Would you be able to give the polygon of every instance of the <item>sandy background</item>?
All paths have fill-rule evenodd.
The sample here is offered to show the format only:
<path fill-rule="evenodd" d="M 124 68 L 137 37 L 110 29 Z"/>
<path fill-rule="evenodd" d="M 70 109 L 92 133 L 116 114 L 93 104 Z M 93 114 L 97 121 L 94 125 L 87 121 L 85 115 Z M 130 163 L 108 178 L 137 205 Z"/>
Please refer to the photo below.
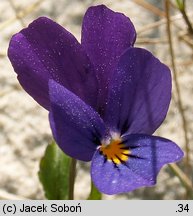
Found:
<path fill-rule="evenodd" d="M 37 174 L 39 167 L 39 162 L 44 152 L 47 145 L 52 139 L 47 117 L 48 113 L 33 100 L 19 85 L 16 76 L 6 55 L 8 45 L 11 35 L 17 32 L 36 18 L 40 16 L 47 16 L 58 22 L 80 39 L 81 20 L 88 6 L 104 3 L 114 10 L 122 12 L 131 18 L 139 34 L 136 46 L 145 47 L 150 50 L 163 61 L 170 66 L 170 59 L 167 41 L 166 26 L 163 24 L 158 27 L 148 30 L 151 24 L 163 18 L 160 17 L 131 0 L 110 1 L 110 0 L 101 1 L 81 0 L 43 0 L 39 1 L 31 0 L 0 0 L 0 199 L 12 197 L 16 198 L 33 199 L 45 199 L 43 191 L 38 179 Z M 189 142 L 191 149 L 190 158 L 193 163 L 193 96 L 193 51 L 192 47 L 182 40 L 179 39 L 179 35 L 185 31 L 186 27 L 182 19 L 177 19 L 182 16 L 174 9 L 171 15 L 176 17 L 173 25 L 174 35 L 176 62 L 179 82 L 182 96 L 182 100 L 187 122 Z M 177 177 L 174 176 L 166 166 L 159 174 L 157 186 L 150 188 L 142 188 L 127 195 L 107 196 L 102 197 L 106 199 L 183 199 L 184 195 L 184 189 L 181 185 Z M 156 133 L 161 136 L 171 139 L 184 148 L 184 143 L 183 132 L 180 114 L 177 107 L 176 100 L 175 88 L 173 88 L 173 98 L 168 115 L 164 123 Z M 89 191 L 90 185 L 89 164 L 78 163 L 78 175 L 76 180 L 75 195 L 76 199 L 85 199 Z M 150 0 L 149 2 L 163 10 L 163 1 Z M 16 13 L 29 9 L 28 14 L 25 14 L 22 19 L 16 19 Z M 193 8 L 192 0 L 187 0 L 191 20 L 193 20 L 193 15 L 191 12 Z M 184 169 L 182 162 L 180 166 Z"/>

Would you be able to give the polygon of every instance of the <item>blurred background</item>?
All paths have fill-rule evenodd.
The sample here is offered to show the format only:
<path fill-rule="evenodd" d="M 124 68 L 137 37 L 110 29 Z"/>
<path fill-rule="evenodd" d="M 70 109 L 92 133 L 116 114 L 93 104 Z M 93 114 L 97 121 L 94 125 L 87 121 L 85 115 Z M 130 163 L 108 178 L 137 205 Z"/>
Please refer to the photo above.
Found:
<path fill-rule="evenodd" d="M 107 0 L 103 1 L 97 0 L 7 0 L 0 0 L 0 199 L 45 199 L 43 190 L 38 178 L 37 173 L 39 169 L 39 162 L 44 153 L 46 146 L 52 139 L 48 121 L 48 112 L 41 107 L 20 87 L 15 74 L 7 57 L 7 49 L 11 36 L 25 27 L 32 21 L 40 16 L 46 16 L 51 18 L 73 33 L 80 41 L 81 21 L 86 10 L 90 5 L 104 4 L 116 11 L 121 12 L 130 17 L 137 31 L 137 41 L 135 46 L 144 47 L 154 53 L 157 57 L 171 68 L 173 76 L 173 97 L 167 117 L 163 124 L 155 134 L 175 141 L 185 152 L 186 156 L 183 161 L 176 166 L 170 168 L 167 166 L 162 169 L 157 180 L 157 185 L 151 188 L 142 188 L 125 195 L 108 196 L 104 195 L 102 199 L 190 199 L 189 193 L 193 191 L 192 187 L 193 171 L 193 32 L 190 27 L 193 23 L 193 0 L 186 0 L 186 10 L 179 10 L 176 3 L 184 1 L 140 0 Z M 85 199 L 89 193 L 90 185 L 89 163 L 83 163 L 79 162 L 75 188 L 75 199 Z M 166 1 L 171 3 L 166 5 Z"/>

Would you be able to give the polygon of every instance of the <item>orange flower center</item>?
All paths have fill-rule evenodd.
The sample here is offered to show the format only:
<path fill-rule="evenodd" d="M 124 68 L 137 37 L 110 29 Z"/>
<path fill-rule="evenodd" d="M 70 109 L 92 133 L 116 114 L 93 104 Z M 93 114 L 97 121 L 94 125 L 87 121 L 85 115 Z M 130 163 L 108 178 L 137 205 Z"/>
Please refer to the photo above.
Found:
<path fill-rule="evenodd" d="M 129 156 L 130 152 L 131 153 L 125 145 L 126 144 L 122 143 L 121 138 L 115 138 L 117 139 L 112 139 L 109 144 L 102 144 L 100 148 L 100 152 L 105 156 L 107 160 L 111 161 L 116 164 L 119 164 L 124 162 L 128 160 Z"/>

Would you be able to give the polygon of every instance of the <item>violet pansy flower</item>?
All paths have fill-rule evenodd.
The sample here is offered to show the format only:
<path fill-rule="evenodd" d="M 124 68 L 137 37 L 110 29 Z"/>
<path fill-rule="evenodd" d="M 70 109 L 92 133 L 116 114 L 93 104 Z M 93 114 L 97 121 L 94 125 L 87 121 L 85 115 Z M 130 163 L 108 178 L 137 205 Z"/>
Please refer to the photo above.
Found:
<path fill-rule="evenodd" d="M 122 14 L 114 12 L 103 5 L 88 8 L 83 20 L 81 45 L 68 31 L 48 18 L 39 18 L 11 39 L 8 55 L 17 74 L 19 82 L 28 93 L 41 105 L 49 111 L 49 119 L 54 138 L 64 152 L 74 158 L 84 161 L 91 161 L 91 176 L 94 183 L 101 192 L 108 194 L 114 194 L 128 192 L 143 186 L 150 186 L 155 184 L 157 175 L 162 166 L 168 163 L 176 162 L 182 158 L 183 153 L 179 147 L 170 140 L 152 135 L 165 118 L 171 98 L 171 79 L 170 70 L 149 52 L 143 49 L 133 47 L 136 36 L 134 27 L 130 20 Z"/>

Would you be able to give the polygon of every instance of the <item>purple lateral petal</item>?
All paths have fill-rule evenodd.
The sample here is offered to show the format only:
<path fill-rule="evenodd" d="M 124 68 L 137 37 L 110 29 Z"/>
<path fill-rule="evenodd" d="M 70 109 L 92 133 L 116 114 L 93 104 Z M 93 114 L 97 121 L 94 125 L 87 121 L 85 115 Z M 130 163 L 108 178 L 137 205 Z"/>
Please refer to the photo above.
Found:
<path fill-rule="evenodd" d="M 149 52 L 144 49 L 136 48 L 129 48 L 121 57 L 117 68 L 111 81 L 107 109 L 105 118 L 110 127 L 121 132 L 121 134 L 126 133 L 139 133 L 152 134 L 160 125 L 163 121 L 167 113 L 171 97 L 171 76 L 169 68 L 163 64 Z"/>
<path fill-rule="evenodd" d="M 61 26 L 46 17 L 41 17 L 30 24 L 27 28 L 16 34 L 11 39 L 8 51 L 8 55 L 16 73 L 18 74 L 18 80 L 23 87 L 38 103 L 47 109 L 49 108 L 48 80 L 51 78 L 67 88 L 79 96 L 86 102 L 93 106 L 95 106 L 96 101 L 97 83 L 90 63 L 87 56 L 82 49 L 81 46 L 72 34 L 71 34 Z"/>
<path fill-rule="evenodd" d="M 84 103 L 81 99 L 71 92 L 62 86 L 55 82 L 52 79 L 49 83 L 49 89 L 51 105 L 51 109 L 49 115 L 51 128 L 55 139 L 57 143 L 65 153 L 74 158 L 85 161 L 90 161 L 97 147 L 104 132 L 104 125 L 102 120 L 98 114 L 89 106 Z"/>
<path fill-rule="evenodd" d="M 88 55 L 95 67 L 99 84 L 100 89 L 99 102 L 100 109 L 104 109 L 107 93 L 107 83 L 109 78 L 114 70 L 119 58 L 123 51 L 129 47 L 133 46 L 136 38 L 136 33 L 133 25 L 129 18 L 124 15 L 120 13 L 115 12 L 109 9 L 103 5 L 88 8 L 83 20 L 82 33 L 82 45 L 86 51 Z"/>
<path fill-rule="evenodd" d="M 124 193 L 134 190 L 140 187 L 149 186 L 156 184 L 156 178 L 158 173 L 163 165 L 174 162 L 179 161 L 183 157 L 183 153 L 177 145 L 171 141 L 163 138 L 153 136 L 137 134 L 135 135 L 129 135 L 124 137 L 125 142 L 125 146 L 129 148 L 130 154 L 128 161 L 124 163 L 117 165 L 117 167 L 110 161 L 105 161 L 104 156 L 99 153 L 99 149 L 94 155 L 92 161 L 91 173 L 92 179 L 97 188 L 102 192 L 109 195 L 113 194 Z"/>

